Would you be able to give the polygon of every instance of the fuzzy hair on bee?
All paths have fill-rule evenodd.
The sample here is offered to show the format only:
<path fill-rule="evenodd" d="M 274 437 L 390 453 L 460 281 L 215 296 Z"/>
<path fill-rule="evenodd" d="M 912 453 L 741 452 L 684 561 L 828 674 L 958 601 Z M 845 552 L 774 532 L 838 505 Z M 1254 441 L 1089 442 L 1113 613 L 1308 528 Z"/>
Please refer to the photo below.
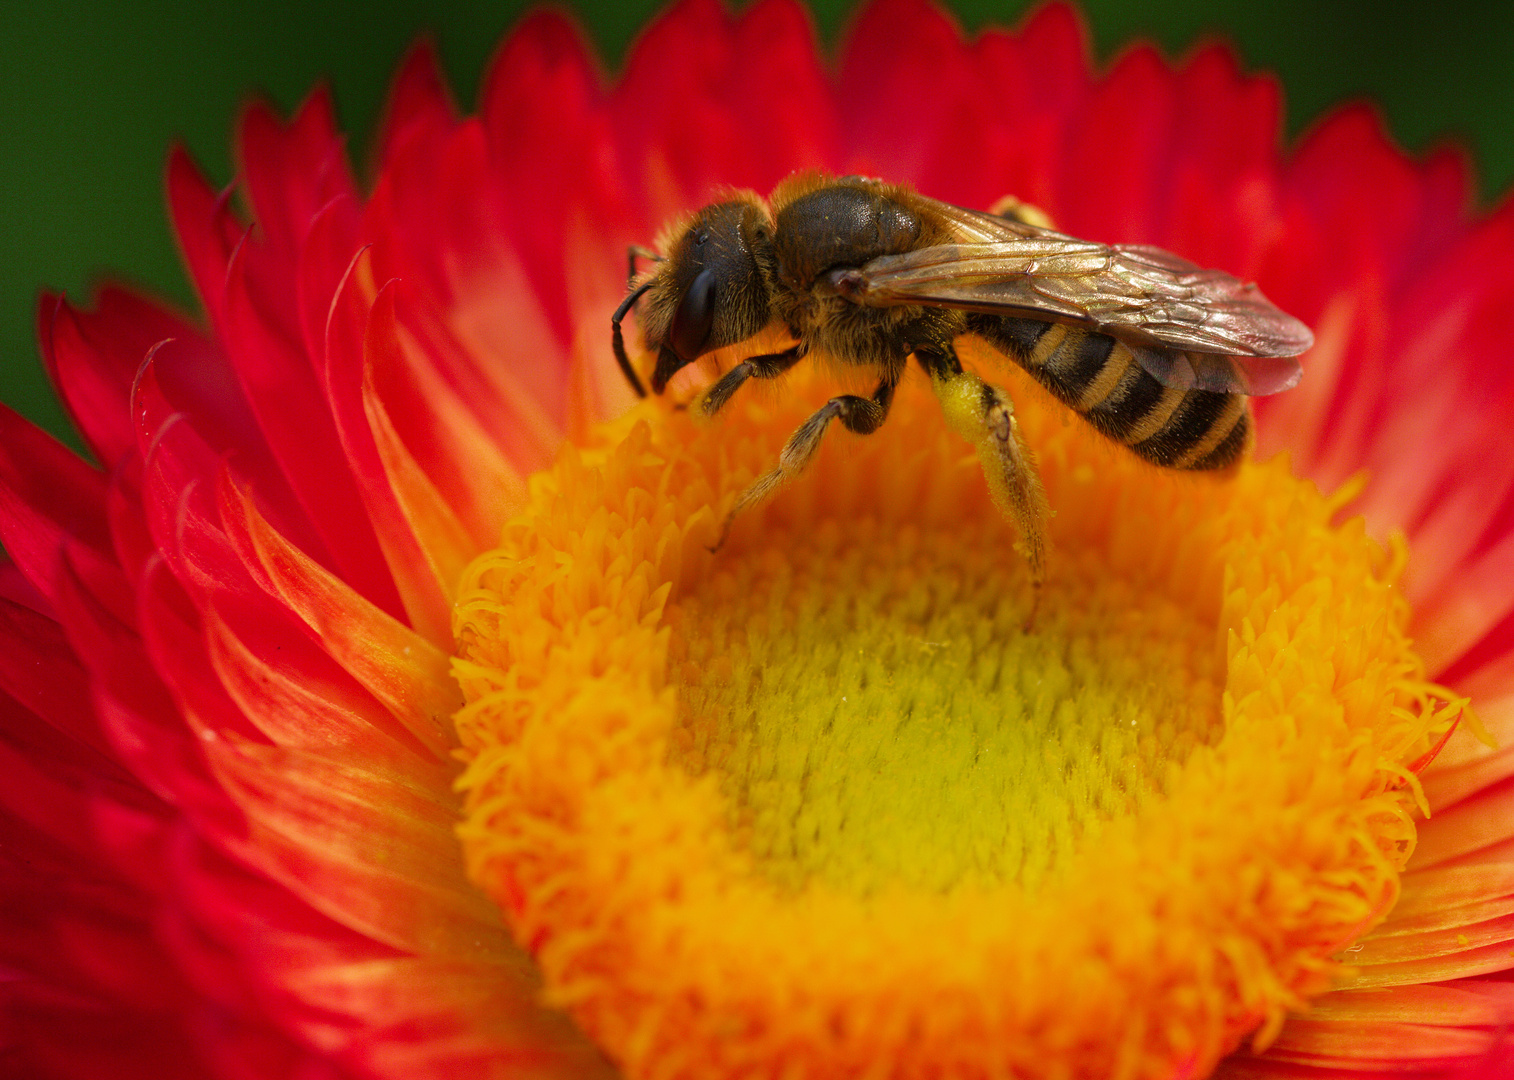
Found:
<path fill-rule="evenodd" d="M 810 172 L 788 177 L 765 199 L 753 191 L 736 190 L 665 227 L 654 251 L 631 248 L 631 290 L 612 317 L 612 345 L 618 364 L 638 396 L 647 391 L 625 348 L 621 322 L 638 301 L 641 344 L 655 360 L 648 382 L 659 395 L 678 371 L 702 356 L 776 330 L 792 343 L 780 351 L 748 356 L 717 378 L 698 405 L 708 415 L 717 414 L 749 379 L 774 379 L 811 354 L 878 380 L 871 395 L 839 394 L 814 413 L 787 441 L 775 466 L 746 488 L 727 517 L 721 542 L 740 513 L 764 500 L 806 469 L 832 419 L 858 434 L 871 434 L 884 422 L 910 357 L 926 372 L 953 428 L 975 445 L 994 501 L 1017 528 L 1037 599 L 1045 577 L 1047 504 L 1032 454 L 1020 435 L 1009 395 L 962 368 L 954 343 L 965 334 L 980 336 L 1108 438 L 1159 467 L 1201 471 L 1226 469 L 1240 459 L 1252 439 L 1248 398 L 1288 390 L 1302 375 L 1296 357 L 1314 341 L 1308 328 L 1267 301 L 1256 286 L 1150 246 L 1094 243 L 1056 232 L 1043 213 L 1010 197 L 986 212 L 958 207 L 876 179 Z M 638 257 L 654 260 L 645 274 L 634 273 Z"/>

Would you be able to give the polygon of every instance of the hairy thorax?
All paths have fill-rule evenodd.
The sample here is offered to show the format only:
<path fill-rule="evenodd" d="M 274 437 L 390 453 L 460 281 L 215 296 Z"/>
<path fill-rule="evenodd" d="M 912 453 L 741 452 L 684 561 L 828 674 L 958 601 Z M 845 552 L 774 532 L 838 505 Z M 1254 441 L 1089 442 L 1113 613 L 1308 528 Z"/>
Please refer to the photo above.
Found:
<path fill-rule="evenodd" d="M 774 313 L 811 352 L 823 354 L 846 366 L 871 366 L 897 375 L 914 341 L 940 339 L 938 324 L 952 321 L 953 313 L 913 306 L 871 307 L 857 304 L 837 294 L 830 277 L 835 270 L 860 267 L 878 257 L 903 253 L 936 238 L 931 223 L 912 206 L 905 190 L 853 178 L 827 182 L 818 176 L 800 176 L 779 187 L 773 198 L 777 226 L 772 261 Z"/>
<path fill-rule="evenodd" d="M 775 314 L 797 340 L 804 342 L 807 351 L 846 366 L 862 366 L 895 373 L 904 366 L 912 343 L 950 340 L 964 329 L 952 324 L 963 323 L 958 312 L 910 306 L 868 309 L 818 287 L 802 292 L 780 290 L 774 297 Z"/>

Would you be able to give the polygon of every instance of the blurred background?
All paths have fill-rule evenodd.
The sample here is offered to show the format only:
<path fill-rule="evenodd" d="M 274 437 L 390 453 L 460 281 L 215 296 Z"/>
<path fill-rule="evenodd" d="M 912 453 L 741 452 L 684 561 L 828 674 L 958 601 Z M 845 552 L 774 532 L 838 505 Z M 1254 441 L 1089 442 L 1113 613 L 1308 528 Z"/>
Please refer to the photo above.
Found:
<path fill-rule="evenodd" d="M 321 78 L 331 83 L 354 158 L 362 162 L 390 78 L 407 45 L 422 31 L 432 34 L 460 105 L 471 109 L 481 73 L 497 41 L 530 5 L 526 0 L 246 0 L 194 5 L 178 0 L 36 0 L 0 5 L 0 399 L 58 433 L 67 425 L 42 376 L 32 329 L 37 289 L 61 289 L 83 303 L 92 284 L 104 278 L 129 281 L 194 310 L 166 222 L 160 177 L 168 145 L 181 139 L 218 185 L 230 180 L 229 136 L 239 105 L 251 93 L 262 93 L 287 111 Z M 1083 0 L 1098 57 L 1105 62 L 1133 37 L 1153 38 L 1168 54 L 1181 54 L 1199 39 L 1223 35 L 1235 44 L 1246 67 L 1276 71 L 1285 89 L 1290 139 L 1342 100 L 1368 98 L 1379 104 L 1396 139 L 1414 153 L 1450 141 L 1471 151 L 1484 207 L 1508 191 L 1514 176 L 1514 1 L 1486 0 L 1435 5 L 1411 0 Z M 661 4 L 655 0 L 621 0 L 614 4 L 571 2 L 613 72 L 635 32 Z M 1024 0 L 953 0 L 948 4 L 967 28 L 1016 23 L 1033 4 Z M 823 41 L 833 49 L 856 0 L 810 0 Z"/>

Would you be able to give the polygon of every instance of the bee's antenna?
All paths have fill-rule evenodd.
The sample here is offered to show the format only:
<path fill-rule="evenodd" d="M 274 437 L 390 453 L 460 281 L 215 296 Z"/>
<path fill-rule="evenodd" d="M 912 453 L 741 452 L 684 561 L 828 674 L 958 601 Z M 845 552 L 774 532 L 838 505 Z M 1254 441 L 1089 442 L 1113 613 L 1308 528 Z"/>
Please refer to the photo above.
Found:
<path fill-rule="evenodd" d="M 631 245 L 628 249 L 628 286 L 634 283 L 637 273 L 637 259 L 645 259 L 655 262 L 663 262 L 665 257 L 648 248 L 638 245 Z"/>
<path fill-rule="evenodd" d="M 621 370 L 638 397 L 647 397 L 646 392 L 625 350 L 621 325 L 623 319 L 632 306 L 651 286 L 652 282 L 648 281 L 628 295 L 619 306 L 612 317 L 612 348 Z"/>

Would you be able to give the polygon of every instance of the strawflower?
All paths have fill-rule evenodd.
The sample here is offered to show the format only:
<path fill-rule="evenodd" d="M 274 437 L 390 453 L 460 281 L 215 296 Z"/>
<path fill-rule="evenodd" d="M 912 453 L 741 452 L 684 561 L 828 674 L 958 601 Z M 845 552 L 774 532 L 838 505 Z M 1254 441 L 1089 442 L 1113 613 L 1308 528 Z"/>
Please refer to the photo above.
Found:
<path fill-rule="evenodd" d="M 78 1077 L 1318 1077 L 1506 1075 L 1514 1000 L 1514 750 L 1514 690 L 1513 203 L 1476 217 L 1457 153 L 1407 161 L 1363 107 L 1333 114 L 1293 149 L 1278 148 L 1279 91 L 1212 45 L 1173 65 L 1141 45 L 1095 73 L 1077 15 L 1060 5 L 971 41 L 919 0 L 882 0 L 862 11 L 833 68 L 817 55 L 807 15 L 788 0 L 763 0 L 740 15 L 688 0 L 649 27 L 612 83 L 560 16 L 531 16 L 500 47 L 475 117 L 459 118 L 423 45 L 398 74 L 369 187 L 357 184 L 320 91 L 287 123 L 255 104 L 239 122 L 239 184 L 219 196 L 181 150 L 168 161 L 168 202 L 203 319 L 109 285 L 85 309 L 45 296 L 38 316 L 44 358 L 94 460 L 87 463 L 8 412 L 0 441 L 0 727 L 6 1075 Z M 1076 236 L 1157 244 L 1250 279 L 1317 332 L 1300 388 L 1259 404 L 1254 459 L 1222 478 L 1163 473 L 1114 448 L 982 348 L 963 347 L 970 366 L 1011 390 L 1053 506 L 1049 579 L 1032 629 L 1027 572 L 968 445 L 916 378 L 872 437 L 833 432 L 813 468 L 712 546 L 732 501 L 836 384 L 805 366 L 768 393 L 748 387 L 714 424 L 685 407 L 728 353 L 639 403 L 614 365 L 606 322 L 624 290 L 625 249 L 729 184 L 765 192 L 795 168 L 882 176 L 967 207 L 1017 194 Z"/>

